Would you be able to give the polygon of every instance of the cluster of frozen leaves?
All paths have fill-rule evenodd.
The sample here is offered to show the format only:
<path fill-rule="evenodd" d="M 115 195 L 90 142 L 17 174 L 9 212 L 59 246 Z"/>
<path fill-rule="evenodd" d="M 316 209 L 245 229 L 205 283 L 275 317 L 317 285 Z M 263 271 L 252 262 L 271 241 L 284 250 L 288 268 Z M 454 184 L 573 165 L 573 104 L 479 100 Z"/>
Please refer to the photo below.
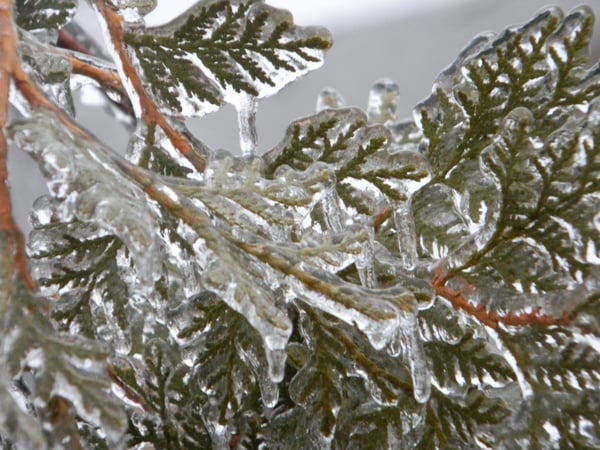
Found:
<path fill-rule="evenodd" d="M 523 26 L 476 38 L 438 78 L 431 96 L 415 108 L 415 121 L 398 120 L 394 111 L 398 88 L 389 79 L 376 83 L 371 90 L 367 112 L 344 106 L 341 95 L 328 89 L 318 100 L 318 113 L 290 124 L 283 141 L 263 156 L 253 154 L 255 102 L 320 65 L 331 40 L 323 29 L 295 27 L 289 14 L 258 1 L 204 0 L 168 25 L 146 29 L 141 16 L 153 8 L 153 1 L 110 1 L 123 17 L 125 52 L 114 52 L 132 62 L 158 109 L 196 147 L 207 168 L 201 172 L 180 155 L 164 129 L 139 117 L 125 159 L 104 145 L 72 134 L 50 113 L 32 110 L 18 95 L 12 100 L 26 118 L 10 125 L 11 146 L 31 153 L 47 177 L 50 194 L 34 204 L 30 249 L 36 278 L 52 301 L 40 300 L 10 281 L 12 266 L 3 266 L 0 304 L 3 332 L 0 414 L 0 441 L 3 446 L 111 448 L 123 433 L 127 447 L 182 448 L 511 448 L 530 445 L 546 448 L 591 448 L 600 445 L 599 289 L 600 237 L 600 65 L 586 67 L 593 18 L 585 7 L 566 15 L 550 9 Z M 41 3 L 17 2 L 23 62 L 55 102 L 70 114 L 73 79 L 68 61 L 39 40 L 40 29 L 55 29 L 67 23 L 76 2 L 53 0 Z M 212 111 L 228 101 L 238 107 L 243 156 L 211 150 L 187 132 L 182 119 Z M 143 115 L 139 92 L 117 59 L 135 114 Z M 472 307 L 435 294 L 441 275 L 447 280 L 444 292 L 458 292 Z M 11 260 L 8 249 L 1 246 L 3 262 Z"/>

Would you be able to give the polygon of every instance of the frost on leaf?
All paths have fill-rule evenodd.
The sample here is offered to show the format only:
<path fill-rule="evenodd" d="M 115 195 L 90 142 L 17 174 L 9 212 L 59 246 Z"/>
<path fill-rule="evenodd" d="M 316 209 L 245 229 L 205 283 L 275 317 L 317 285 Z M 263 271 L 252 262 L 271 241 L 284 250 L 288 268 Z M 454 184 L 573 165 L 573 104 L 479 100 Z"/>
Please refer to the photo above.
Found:
<path fill-rule="evenodd" d="M 53 30 L 60 29 L 70 21 L 74 15 L 78 5 L 77 0 L 16 0 L 15 4 L 16 8 L 16 19 L 17 25 L 28 31 L 35 31 L 52 29 Z"/>
<path fill-rule="evenodd" d="M 303 28 L 294 25 L 290 14 L 286 11 L 277 9 L 260 2 L 248 1 L 204 0 L 165 26 L 127 32 L 125 39 L 132 56 L 136 61 L 162 111 L 175 116 L 199 116 L 216 109 L 226 102 L 238 105 L 246 97 L 260 98 L 271 95 L 300 76 L 322 65 L 323 51 L 331 46 L 330 36 L 321 28 Z"/>
<path fill-rule="evenodd" d="M 600 236 L 595 220 L 599 197 L 598 172 L 598 105 L 594 98 L 597 94 L 598 67 L 584 69 L 591 30 L 591 13 L 583 7 L 562 20 L 560 10 L 549 10 L 522 27 L 510 29 L 498 36 L 482 36 L 467 47 L 455 64 L 440 75 L 431 97 L 416 108 L 425 139 L 422 149 L 433 167 L 433 180 L 416 195 L 413 205 L 422 255 L 437 259 L 444 258 L 448 270 L 458 273 L 472 285 L 481 286 L 483 300 L 493 292 L 494 308 L 514 310 L 513 296 L 578 289 L 585 293 L 597 280 L 597 252 Z M 540 298 L 537 305 L 559 316 L 565 311 L 555 309 Z M 573 114 L 574 109 L 584 110 L 584 114 Z"/>

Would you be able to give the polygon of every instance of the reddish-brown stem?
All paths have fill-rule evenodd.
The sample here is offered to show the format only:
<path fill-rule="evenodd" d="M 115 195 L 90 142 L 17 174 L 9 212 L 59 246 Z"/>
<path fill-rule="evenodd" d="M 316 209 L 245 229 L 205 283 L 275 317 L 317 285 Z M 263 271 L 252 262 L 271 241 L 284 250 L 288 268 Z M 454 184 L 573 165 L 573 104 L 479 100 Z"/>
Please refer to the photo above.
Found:
<path fill-rule="evenodd" d="M 120 76 L 116 70 L 104 69 L 93 65 L 81 60 L 74 54 L 69 53 L 65 55 L 71 63 L 73 72 L 84 76 L 94 80 L 102 87 L 106 90 L 117 92 L 122 100 L 120 100 L 124 109 L 128 110 L 131 115 L 133 115 L 131 104 L 129 102 L 129 97 L 122 83 Z"/>
<path fill-rule="evenodd" d="M 0 231 L 4 239 L 8 238 L 9 251 L 14 255 L 16 268 L 27 287 L 33 292 L 37 291 L 37 285 L 30 273 L 28 267 L 24 236 L 14 220 L 12 209 L 12 205 L 8 183 L 8 146 L 5 134 L 5 129 L 8 122 L 8 116 L 10 81 L 15 68 L 18 64 L 17 42 L 13 11 L 13 0 L 0 0 L 0 31 L 2 35 L 0 41 Z"/>
<path fill-rule="evenodd" d="M 568 312 L 559 318 L 544 314 L 541 314 L 539 308 L 529 313 L 520 313 L 518 314 L 510 313 L 503 315 L 490 311 L 482 304 L 476 305 L 470 302 L 463 292 L 450 288 L 446 284 L 451 277 L 440 269 L 433 281 L 436 294 L 446 299 L 457 309 L 459 309 L 474 317 L 483 324 L 495 330 L 500 331 L 500 325 L 513 326 L 517 327 L 530 325 L 547 327 L 554 325 L 568 325 L 571 319 Z"/>
<path fill-rule="evenodd" d="M 386 207 L 385 209 L 375 216 L 373 222 L 373 226 L 375 230 L 375 232 L 377 232 L 383 223 L 390 217 L 391 217 L 392 211 L 391 207 Z"/>
<path fill-rule="evenodd" d="M 70 33 L 64 29 L 59 31 L 57 45 L 62 48 L 69 50 L 75 51 L 86 54 L 90 53 L 88 49 L 83 45 Z"/>
<path fill-rule="evenodd" d="M 126 397 L 134 403 L 138 405 L 143 408 L 147 412 L 151 412 L 153 409 L 147 402 L 146 400 L 119 377 L 114 367 L 111 363 L 107 363 L 107 372 L 111 380 L 118 386 L 122 389 Z"/>
<path fill-rule="evenodd" d="M 160 111 L 158 106 L 146 90 L 142 81 L 128 54 L 124 44 L 124 38 L 123 21 L 120 15 L 112 8 L 107 4 L 106 0 L 95 0 L 96 7 L 104 19 L 111 38 L 112 43 L 119 58 L 123 76 L 128 80 L 135 92 L 139 100 L 139 104 L 141 111 L 142 120 L 149 125 L 158 125 L 165 133 L 175 148 L 179 150 L 194 166 L 198 171 L 204 171 L 205 167 L 205 158 L 195 150 L 187 137 L 175 129 L 167 120 Z"/>

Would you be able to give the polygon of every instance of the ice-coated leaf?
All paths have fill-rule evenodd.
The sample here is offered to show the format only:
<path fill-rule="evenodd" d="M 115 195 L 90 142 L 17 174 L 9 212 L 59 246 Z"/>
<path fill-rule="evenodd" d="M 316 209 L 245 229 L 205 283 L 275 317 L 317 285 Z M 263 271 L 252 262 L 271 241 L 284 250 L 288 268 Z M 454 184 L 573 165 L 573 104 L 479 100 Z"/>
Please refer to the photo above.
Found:
<path fill-rule="evenodd" d="M 60 29 L 70 21 L 74 15 L 78 4 L 77 0 L 16 0 L 15 4 L 16 8 L 16 21 L 19 26 L 27 30 L 32 31 L 47 29 Z"/>
<path fill-rule="evenodd" d="M 489 237 L 489 224 L 494 222 L 498 210 L 496 191 L 483 166 L 478 160 L 483 151 L 500 139 L 508 114 L 520 107 L 529 109 L 534 117 L 536 130 L 534 136 L 544 141 L 564 123 L 568 113 L 579 106 L 584 107 L 597 95 L 597 87 L 591 88 L 597 78 L 597 67 L 587 70 L 581 65 L 585 62 L 591 33 L 591 12 L 584 7 L 573 12 L 561 22 L 562 13 L 555 9 L 546 11 L 522 27 L 512 28 L 497 36 L 485 35 L 474 40 L 463 52 L 455 63 L 439 76 L 431 96 L 416 108 L 415 112 L 425 138 L 422 150 L 433 167 L 433 181 L 418 195 L 427 198 L 435 197 L 428 190 L 450 189 L 451 204 L 438 210 L 438 220 L 433 216 L 417 218 L 418 229 L 428 223 L 444 222 L 444 218 L 458 214 L 456 222 L 463 222 L 462 229 L 485 234 L 473 247 L 477 251 Z M 437 248 L 456 249 L 457 242 L 447 242 L 439 232 L 435 239 Z M 426 243 L 432 240 L 431 234 L 423 232 Z M 556 63 L 559 52 L 562 60 Z M 430 255 L 431 249 L 423 248 Z M 477 187 L 479 179 L 484 183 Z M 535 148 L 539 142 L 533 142 Z"/>
<path fill-rule="evenodd" d="M 490 350 L 485 340 L 474 338 L 472 334 L 467 334 L 455 345 L 439 342 L 430 342 L 425 345 L 425 351 L 433 368 L 432 372 L 439 386 L 450 389 L 456 386 L 480 386 L 490 385 L 494 387 L 503 386 L 516 378 L 510 366 L 502 356 Z"/>
<path fill-rule="evenodd" d="M 541 448 L 573 448 L 592 449 L 597 447 L 600 443 L 599 409 L 600 405 L 600 397 L 597 391 L 587 392 L 583 395 L 566 395 L 547 391 L 525 400 L 506 431 L 501 434 L 497 448 L 508 449 L 525 444 Z"/>
<path fill-rule="evenodd" d="M 49 52 L 46 46 L 41 43 L 32 35 L 24 31 L 21 31 L 22 36 L 19 47 L 21 58 L 30 68 L 34 77 L 47 96 L 63 109 L 67 113 L 74 117 L 75 112 L 71 90 L 70 79 L 72 72 L 72 66 L 67 57 Z M 24 111 L 20 111 L 25 116 L 29 115 Z M 17 102 L 12 103 L 19 106 Z"/>
<path fill-rule="evenodd" d="M 144 195 L 138 187 L 119 176 L 111 166 L 109 151 L 97 144 L 93 144 L 71 134 L 49 113 L 40 112 L 31 119 L 11 126 L 11 138 L 14 146 L 30 153 L 40 161 L 41 167 L 48 177 L 47 185 L 52 196 L 60 201 L 59 217 L 62 221 L 77 220 L 98 225 L 104 232 L 116 235 L 121 239 L 132 254 L 138 265 L 140 280 L 148 287 L 152 285 L 160 272 L 161 243 L 155 231 L 158 221 L 156 212 L 144 200 Z"/>
<path fill-rule="evenodd" d="M 391 405 L 408 395 L 412 397 L 408 371 L 402 361 L 383 352 L 379 354 L 370 354 L 369 345 L 363 337 L 357 336 L 355 330 L 345 326 L 307 305 L 299 304 L 300 315 L 299 330 L 302 340 L 298 344 L 306 349 L 306 357 L 295 361 L 300 366 L 289 385 L 289 393 L 292 400 L 317 414 L 310 428 L 317 428 L 325 440 L 332 440 L 341 410 L 347 407 L 346 389 L 357 389 L 346 385 L 347 380 L 358 377 L 361 387 L 373 401 L 379 404 Z M 350 412 L 343 410 L 344 416 Z M 346 417 L 342 420 L 352 420 Z"/>
<path fill-rule="evenodd" d="M 125 40 L 162 111 L 177 116 L 198 116 L 217 109 L 225 101 L 237 106 L 245 102 L 247 96 L 259 98 L 271 95 L 300 76 L 322 65 L 323 51 L 331 46 L 331 38 L 324 29 L 295 26 L 289 12 L 269 6 L 260 1 L 203 0 L 170 23 L 159 27 L 133 30 L 126 33 Z"/>
<path fill-rule="evenodd" d="M 207 398 L 199 392 L 195 384 L 190 382 L 191 376 L 191 369 L 181 362 L 182 356 L 177 345 L 169 339 L 165 329 L 161 328 L 153 339 L 146 342 L 141 360 L 124 358 L 115 360 L 112 369 L 122 386 L 127 386 L 129 390 L 126 394 L 130 400 L 128 409 L 129 425 L 127 437 L 128 448 L 136 448 L 150 445 L 156 448 L 165 448 L 181 450 L 191 448 L 203 448 L 210 447 L 210 437 L 204 425 L 201 409 Z M 138 403 L 134 407 L 131 402 Z"/>
<path fill-rule="evenodd" d="M 192 369 L 190 384 L 195 389 L 201 389 L 207 399 L 202 406 L 202 415 L 208 430 L 215 430 L 227 420 L 227 434 L 230 440 L 233 435 L 244 435 L 248 432 L 246 419 L 251 415 L 258 416 L 263 407 L 274 407 L 279 397 L 279 387 L 269 376 L 269 366 L 259 333 L 238 313 L 230 309 L 221 299 L 208 291 L 195 296 L 174 312 L 172 320 L 179 340 L 183 345 L 186 358 L 190 360 Z"/>
<path fill-rule="evenodd" d="M 128 267 L 120 262 L 120 257 L 125 259 L 123 243 L 113 235 L 102 233 L 95 226 L 75 221 L 61 223 L 56 216 L 55 209 L 59 206 L 48 197 L 41 197 L 36 201 L 32 219 L 34 230 L 31 235 L 30 248 L 38 281 L 50 292 L 59 291 L 63 297 L 53 305 L 53 316 L 63 331 L 75 332 L 88 338 L 106 340 L 121 348 L 130 337 L 124 335 L 129 325 L 127 302 L 130 298 L 130 291 L 124 275 Z M 101 275 L 94 272 L 96 267 L 103 267 Z"/>
<path fill-rule="evenodd" d="M 332 167 L 335 173 L 337 194 L 348 207 L 354 208 L 360 213 L 372 215 L 378 206 L 389 201 L 399 201 L 408 199 L 409 183 L 423 179 L 428 175 L 423 166 L 417 164 L 406 152 L 396 152 L 389 147 L 390 139 L 389 131 L 381 125 L 368 125 L 367 116 L 357 108 L 327 109 L 316 115 L 299 120 L 291 124 L 283 141 L 266 155 L 267 164 L 266 175 L 272 177 L 280 166 L 287 165 L 297 170 L 305 170 L 316 162 L 322 162 Z"/>
<path fill-rule="evenodd" d="M 15 314 L 21 319 L 29 319 L 23 315 L 21 308 L 25 308 L 28 303 L 32 303 L 31 295 L 27 290 L 22 280 L 16 273 L 16 268 L 13 258 L 13 234 L 2 231 L 0 235 L 0 289 L 0 330 L 2 334 L 0 350 L 0 444 L 4 448 L 9 448 L 13 445 L 21 445 L 25 448 L 44 448 L 45 440 L 41 424 L 27 411 L 27 400 L 24 395 L 28 393 L 27 388 L 21 389 L 15 384 L 21 361 L 25 356 L 27 349 L 20 346 L 15 350 L 15 341 L 18 341 L 18 328 L 22 325 L 21 320 L 15 320 Z"/>
<path fill-rule="evenodd" d="M 13 380 L 25 376 L 27 381 L 23 387 L 14 390 L 15 395 L 25 390 L 27 400 L 36 412 L 39 424 L 45 428 L 45 421 L 53 422 L 56 426 L 46 437 L 50 442 L 61 437 L 62 427 L 71 420 L 69 409 L 73 409 L 80 419 L 102 429 L 108 442 L 117 443 L 125 428 L 125 416 L 116 398 L 111 395 L 111 385 L 106 369 L 107 348 L 99 343 L 79 337 L 69 336 L 56 332 L 47 316 L 48 300 L 32 296 L 22 285 L 20 292 L 14 291 L 20 301 L 2 310 L 1 332 L 4 337 L 1 358 L 6 371 Z M 36 439 L 36 430 L 20 430 L 31 439 Z M 15 414 L 13 426 L 25 423 L 20 414 Z M 69 439 L 78 440 L 77 433 L 75 429 L 67 432 Z M 57 411 L 51 408 L 57 402 L 64 402 L 65 407 Z M 7 412 L 15 409 L 8 402 Z"/>
<path fill-rule="evenodd" d="M 338 449 L 360 448 L 366 450 L 381 450 L 386 449 L 399 448 L 404 431 L 404 426 L 401 415 L 397 407 L 382 406 L 376 403 L 367 403 L 352 410 L 349 415 L 337 431 L 333 444 L 333 448 Z"/>
<path fill-rule="evenodd" d="M 505 420 L 511 414 L 505 403 L 501 398 L 488 397 L 482 390 L 474 388 L 463 398 L 455 398 L 445 395 L 436 389 L 432 395 L 432 403 L 428 406 L 430 414 L 427 415 L 425 427 L 413 448 L 419 449 L 442 448 L 446 446 L 461 448 L 477 447 L 477 443 L 483 441 L 493 446 L 494 440 L 490 441 L 490 435 L 484 431 L 486 425 L 496 425 Z"/>
<path fill-rule="evenodd" d="M 597 225 L 600 190 L 599 176 L 600 160 L 600 103 L 593 102 L 587 113 L 578 119 L 571 119 L 543 140 L 535 137 L 540 131 L 534 127 L 533 117 L 528 110 L 518 109 L 509 114 L 498 141 L 482 153 L 482 159 L 497 181 L 499 188 L 500 208 L 494 231 L 489 240 L 471 257 L 456 263 L 472 284 L 505 287 L 514 291 L 516 295 L 523 293 L 535 294 L 560 290 L 593 289 L 599 275 L 597 250 L 600 246 L 600 230 Z M 548 296 L 541 306 L 552 311 L 552 299 Z M 477 275 L 483 276 L 478 282 Z"/>

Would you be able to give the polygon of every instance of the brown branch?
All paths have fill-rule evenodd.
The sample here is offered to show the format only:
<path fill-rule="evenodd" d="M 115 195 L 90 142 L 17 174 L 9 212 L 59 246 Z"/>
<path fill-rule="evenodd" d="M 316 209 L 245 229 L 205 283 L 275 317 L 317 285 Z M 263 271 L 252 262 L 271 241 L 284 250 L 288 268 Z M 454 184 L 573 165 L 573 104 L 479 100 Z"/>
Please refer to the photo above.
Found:
<path fill-rule="evenodd" d="M 68 58 L 71 63 L 72 67 L 74 73 L 82 75 L 96 81 L 104 90 L 109 91 L 116 92 L 119 97 L 118 104 L 132 116 L 134 116 L 133 108 L 129 100 L 129 96 L 125 88 L 117 71 L 98 67 L 83 60 L 73 53 L 63 52 L 62 55 Z"/>
<path fill-rule="evenodd" d="M 152 413 L 153 409 L 143 397 L 139 394 L 127 383 L 120 378 L 117 373 L 114 366 L 110 363 L 107 363 L 107 372 L 110 379 L 118 386 L 122 389 L 126 397 L 137 405 L 141 406 L 144 411 Z"/>
<path fill-rule="evenodd" d="M 505 315 L 501 315 L 495 312 L 487 310 L 486 306 L 482 304 L 476 305 L 470 302 L 463 292 L 450 288 L 446 284 L 451 277 L 446 271 L 439 268 L 432 284 L 435 290 L 436 294 L 446 299 L 457 309 L 461 310 L 474 317 L 483 324 L 497 331 L 501 331 L 500 325 L 519 327 L 524 326 L 542 326 L 547 327 L 557 325 L 567 325 L 572 321 L 569 311 L 559 318 L 540 313 L 540 308 L 528 313 L 525 312 L 517 314 L 510 312 Z"/>
<path fill-rule="evenodd" d="M 145 89 L 144 84 L 128 54 L 124 44 L 123 20 L 116 10 L 110 7 L 105 0 L 95 0 L 95 6 L 104 19 L 116 52 L 120 61 L 122 76 L 129 82 L 139 100 L 139 106 L 142 120 L 147 124 L 160 126 L 172 143 L 193 165 L 198 171 L 204 171 L 206 162 L 204 157 L 197 152 L 185 135 L 181 133 L 172 126 L 162 114 L 159 107 Z"/>
<path fill-rule="evenodd" d="M 2 34 L 0 41 L 0 230 L 3 239 L 8 238 L 9 251 L 14 255 L 16 268 L 29 290 L 33 292 L 37 291 L 38 287 L 29 270 L 25 248 L 25 240 L 23 234 L 14 220 L 12 205 L 8 183 L 8 146 L 5 134 L 5 129 L 8 123 L 9 96 L 11 75 L 18 64 L 17 41 L 17 34 L 14 22 L 13 0 L 0 0 L 0 30 Z"/>
<path fill-rule="evenodd" d="M 388 207 L 386 207 L 386 208 L 375 216 L 374 215 L 373 223 L 373 227 L 374 227 L 376 234 L 379 230 L 379 229 L 384 222 L 392 215 L 392 208 Z"/>
<path fill-rule="evenodd" d="M 61 48 L 78 52 L 86 54 L 90 54 L 89 49 L 80 43 L 69 31 L 63 29 L 59 31 L 57 45 Z"/>

